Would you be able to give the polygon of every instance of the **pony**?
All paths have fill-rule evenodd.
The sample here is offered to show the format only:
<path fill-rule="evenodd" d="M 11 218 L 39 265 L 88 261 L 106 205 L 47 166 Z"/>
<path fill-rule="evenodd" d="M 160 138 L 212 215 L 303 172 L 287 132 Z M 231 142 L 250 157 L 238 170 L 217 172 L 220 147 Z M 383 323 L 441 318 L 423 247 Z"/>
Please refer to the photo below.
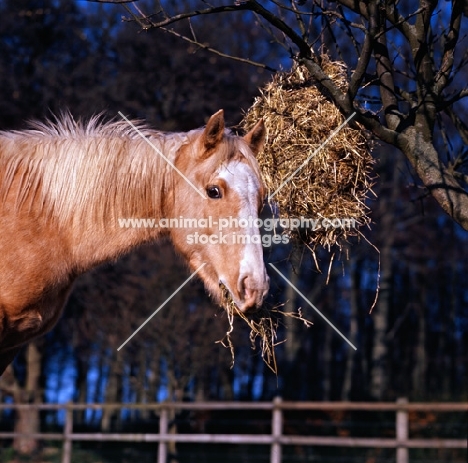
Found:
<path fill-rule="evenodd" d="M 24 344 L 50 330 L 60 317 L 74 281 L 79 275 L 104 262 L 113 260 L 144 243 L 168 236 L 193 273 L 197 271 L 208 293 L 219 303 L 227 290 L 240 311 L 247 312 L 260 306 L 269 289 L 269 279 L 265 268 L 257 218 L 263 204 L 264 188 L 255 156 L 263 146 L 266 128 L 261 120 L 243 138 L 225 129 L 224 114 L 221 109 L 210 117 L 205 127 L 182 133 L 159 132 L 139 123 L 123 120 L 104 121 L 101 114 L 83 122 L 66 113 L 45 122 L 34 122 L 26 131 L 0 131 L 0 375 Z"/>

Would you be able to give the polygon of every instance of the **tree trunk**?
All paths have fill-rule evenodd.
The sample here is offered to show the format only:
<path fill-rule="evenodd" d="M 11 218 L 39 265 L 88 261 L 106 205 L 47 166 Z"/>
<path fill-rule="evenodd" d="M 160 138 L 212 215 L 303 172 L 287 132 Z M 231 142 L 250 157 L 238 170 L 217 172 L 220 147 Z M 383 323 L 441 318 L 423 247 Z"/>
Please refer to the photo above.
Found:
<path fill-rule="evenodd" d="M 427 368 L 426 355 L 426 327 L 424 305 L 426 301 L 424 286 L 420 285 L 421 290 L 423 294 L 417 306 L 418 320 L 418 324 L 417 343 L 415 349 L 413 376 L 413 392 L 419 397 L 424 397 L 426 390 L 426 372 Z"/>
<path fill-rule="evenodd" d="M 323 386 L 323 393 L 322 400 L 327 401 L 331 400 L 331 392 L 332 384 L 331 380 L 332 374 L 332 362 L 333 358 L 332 339 L 332 333 L 334 333 L 330 327 L 326 326 L 324 329 L 323 350 L 323 378 L 322 382 Z"/>
<path fill-rule="evenodd" d="M 14 396 L 15 403 L 25 403 L 34 404 L 39 403 L 41 399 L 40 382 L 42 355 L 39 350 L 37 345 L 37 341 L 33 340 L 27 347 L 26 356 L 26 365 L 27 371 L 26 376 L 26 380 L 24 388 L 18 388 Z M 17 409 L 14 432 L 19 433 L 31 434 L 40 432 L 40 421 L 39 410 L 34 409 Z M 15 437 L 13 444 L 13 448 L 18 452 L 25 455 L 29 455 L 38 449 L 39 444 L 36 438 L 25 436 Z"/>
<path fill-rule="evenodd" d="M 372 359 L 370 392 L 372 397 L 377 400 L 382 400 L 388 383 L 388 349 L 386 337 L 388 326 L 388 318 L 391 305 L 392 270 L 391 249 L 391 243 L 387 242 L 381 250 L 381 277 L 379 301 L 374 309 L 372 317 L 374 325 Z"/>
<path fill-rule="evenodd" d="M 458 182 L 455 174 L 452 169 L 446 168 L 443 164 L 431 140 L 426 138 L 419 132 L 417 127 L 413 127 L 405 133 L 404 142 L 400 143 L 399 147 L 410 161 L 416 172 L 428 190 L 446 213 L 466 230 L 468 230 L 468 194 Z"/>
<path fill-rule="evenodd" d="M 148 373 L 147 364 L 147 353 L 145 349 L 140 349 L 140 351 L 138 354 L 138 369 L 137 382 L 134 386 L 136 389 L 136 402 L 142 404 L 154 401 L 147 397 L 149 389 L 146 378 Z M 138 412 L 142 420 L 147 420 L 151 414 L 146 410 L 142 410 Z"/>
<path fill-rule="evenodd" d="M 287 340 L 285 344 L 285 357 L 288 369 L 292 368 L 297 359 L 297 355 L 301 345 L 301 342 L 299 334 L 299 327 L 302 322 L 290 317 L 285 317 L 284 322 Z M 291 285 L 287 284 L 285 290 L 286 301 L 285 306 L 285 312 L 296 312 L 297 310 L 296 298 L 297 296 L 295 291 Z M 298 287 L 300 266 L 293 260 L 291 263 L 289 275 L 288 277 L 290 282 L 296 287 Z"/>
<path fill-rule="evenodd" d="M 84 361 L 79 352 L 76 352 L 76 365 L 77 373 L 75 381 L 75 389 L 76 399 L 78 403 L 86 403 L 87 399 L 88 383 L 87 378 L 88 368 L 88 364 Z M 85 423 L 86 410 L 75 410 L 75 423 L 78 427 Z"/>
<path fill-rule="evenodd" d="M 341 400 L 351 400 L 351 395 L 353 380 L 353 374 L 356 362 L 361 358 L 362 354 L 363 345 L 358 346 L 358 330 L 359 308 L 358 296 L 360 289 L 360 272 L 362 271 L 360 262 L 353 259 L 347 264 L 350 274 L 350 330 L 348 338 L 354 345 L 358 347 L 359 353 L 349 348 L 347 353 L 346 368 L 341 396 Z"/>
<path fill-rule="evenodd" d="M 382 194 L 380 206 L 380 235 L 379 239 L 380 247 L 380 290 L 378 302 L 373 310 L 372 317 L 374 325 L 372 356 L 370 379 L 370 395 L 377 400 L 382 400 L 388 385 L 389 373 L 388 350 L 388 341 L 386 337 L 388 326 L 388 322 L 392 301 L 393 269 L 393 263 L 392 252 L 395 239 L 395 206 L 398 196 L 397 177 L 400 163 L 399 158 L 394 157 L 388 161 L 392 164 L 383 167 L 382 178 L 382 183 L 389 191 L 387 195 Z M 385 175 L 390 177 L 385 179 Z"/>
<path fill-rule="evenodd" d="M 110 361 L 111 365 L 109 373 L 105 397 L 105 403 L 120 403 L 122 396 L 123 363 L 121 353 L 117 352 L 112 354 Z M 120 415 L 118 410 L 105 409 L 103 413 L 101 426 L 103 432 L 108 432 L 112 429 L 113 420 L 117 420 Z"/>

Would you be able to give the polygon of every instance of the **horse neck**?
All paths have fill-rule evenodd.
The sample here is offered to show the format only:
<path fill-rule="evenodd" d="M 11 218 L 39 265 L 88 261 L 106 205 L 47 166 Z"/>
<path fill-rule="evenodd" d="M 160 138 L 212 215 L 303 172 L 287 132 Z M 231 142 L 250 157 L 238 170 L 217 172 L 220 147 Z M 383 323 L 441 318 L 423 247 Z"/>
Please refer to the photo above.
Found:
<path fill-rule="evenodd" d="M 158 221 L 164 214 L 164 197 L 173 184 L 173 170 L 160 154 L 173 159 L 180 140 L 171 135 L 154 134 L 151 140 L 152 146 L 140 137 L 130 138 L 123 140 L 114 139 L 104 140 L 97 144 L 101 152 L 97 153 L 99 168 L 94 170 L 92 166 L 86 166 L 88 178 L 84 178 L 77 182 L 76 193 L 70 192 L 72 201 L 65 205 L 63 201 L 56 201 L 54 207 L 63 233 L 67 234 L 70 241 L 74 265 L 81 270 L 85 270 L 101 262 L 115 258 L 141 244 L 156 239 L 161 233 L 160 229 L 151 226 L 151 220 Z"/>

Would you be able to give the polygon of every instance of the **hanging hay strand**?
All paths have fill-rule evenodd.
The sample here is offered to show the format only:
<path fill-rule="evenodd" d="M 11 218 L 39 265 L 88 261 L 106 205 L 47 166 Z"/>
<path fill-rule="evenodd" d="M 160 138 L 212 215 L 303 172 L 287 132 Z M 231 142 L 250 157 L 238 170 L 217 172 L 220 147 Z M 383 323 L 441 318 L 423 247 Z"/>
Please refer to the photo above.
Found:
<path fill-rule="evenodd" d="M 289 229 L 285 232 L 305 243 L 314 251 L 318 245 L 329 249 L 335 244 L 340 246 L 347 237 L 358 234 L 358 227 L 370 223 L 369 210 L 365 203 L 373 184 L 371 173 L 373 161 L 364 131 L 346 125 L 295 174 L 272 198 L 281 218 L 313 218 L 316 228 L 312 230 L 312 223 L 306 228 Z M 264 149 L 257 157 L 269 195 L 275 192 L 320 146 L 345 120 L 335 105 L 321 94 L 306 68 L 297 65 L 289 72 L 277 73 L 260 93 L 240 124 L 244 130 L 249 130 L 262 117 L 267 129 L 267 137 Z M 325 72 L 345 92 L 347 87 L 346 70 L 344 63 L 332 62 L 324 55 L 321 63 Z"/>
<path fill-rule="evenodd" d="M 234 321 L 236 318 L 245 322 L 250 329 L 250 343 L 253 350 L 257 350 L 257 341 L 264 363 L 277 375 L 277 365 L 275 351 L 275 347 L 283 342 L 277 340 L 277 333 L 282 317 L 287 317 L 297 319 L 302 321 L 306 327 L 310 327 L 312 322 L 304 318 L 300 307 L 297 312 L 287 312 L 280 310 L 280 306 L 276 306 L 270 309 L 268 309 L 264 306 L 252 316 L 247 316 L 238 309 L 229 292 L 223 284 L 219 284 L 223 295 L 221 303 L 221 307 L 226 311 L 228 319 L 229 327 L 223 339 L 217 342 L 230 350 L 233 366 L 235 358 L 235 350 L 231 338 L 231 334 L 234 329 Z"/>

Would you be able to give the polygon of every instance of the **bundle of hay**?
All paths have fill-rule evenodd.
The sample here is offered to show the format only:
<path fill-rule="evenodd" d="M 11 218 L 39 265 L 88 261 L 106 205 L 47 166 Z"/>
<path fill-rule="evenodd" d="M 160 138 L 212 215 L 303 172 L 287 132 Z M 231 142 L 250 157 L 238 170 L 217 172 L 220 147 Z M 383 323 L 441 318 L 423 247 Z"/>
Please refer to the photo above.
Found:
<path fill-rule="evenodd" d="M 324 147 L 320 147 L 345 120 L 334 104 L 320 93 L 307 68 L 296 66 L 289 72 L 277 73 L 249 109 L 240 125 L 243 130 L 248 131 L 262 118 L 268 131 L 264 150 L 257 157 L 268 192 L 273 211 L 278 211 L 283 223 L 293 224 L 293 219 L 313 219 L 316 228 L 287 228 L 283 231 L 308 246 L 314 255 L 317 246 L 322 246 L 330 250 L 333 245 L 340 247 L 348 237 L 359 234 L 358 228 L 371 222 L 366 201 L 373 184 L 371 176 L 373 161 L 364 131 L 346 125 L 333 136 Z M 279 322 L 286 317 L 296 318 L 309 327 L 312 323 L 304 318 L 300 309 L 296 312 L 284 312 L 278 307 L 268 308 L 264 307 L 252 317 L 247 317 L 238 310 L 227 290 L 222 305 L 228 314 L 229 328 L 221 344 L 230 349 L 234 361 L 234 349 L 230 337 L 236 315 L 251 328 L 250 338 L 254 349 L 259 345 L 263 359 L 273 371 L 277 371 L 275 352 Z M 331 61 L 324 55 L 321 63 L 324 70 L 341 90 L 347 91 L 346 68 L 344 64 Z"/>
<path fill-rule="evenodd" d="M 243 130 L 248 130 L 262 117 L 268 132 L 265 147 L 258 157 L 265 184 L 271 196 L 281 186 L 283 187 L 271 198 L 282 219 L 302 218 L 313 219 L 308 228 L 290 229 L 284 231 L 307 244 L 314 251 L 319 244 L 329 249 L 336 243 L 339 247 L 348 236 L 356 235 L 359 227 L 370 223 L 369 210 L 365 203 L 372 186 L 371 172 L 373 161 L 364 132 L 346 125 L 322 148 L 288 181 L 289 177 L 302 165 L 345 120 L 335 105 L 321 94 L 306 68 L 297 65 L 289 72 L 277 73 L 261 92 L 241 123 Z M 347 88 L 345 64 L 330 61 L 325 55 L 322 59 L 323 69 L 343 91 Z M 316 228 L 311 228 L 314 223 Z"/>

